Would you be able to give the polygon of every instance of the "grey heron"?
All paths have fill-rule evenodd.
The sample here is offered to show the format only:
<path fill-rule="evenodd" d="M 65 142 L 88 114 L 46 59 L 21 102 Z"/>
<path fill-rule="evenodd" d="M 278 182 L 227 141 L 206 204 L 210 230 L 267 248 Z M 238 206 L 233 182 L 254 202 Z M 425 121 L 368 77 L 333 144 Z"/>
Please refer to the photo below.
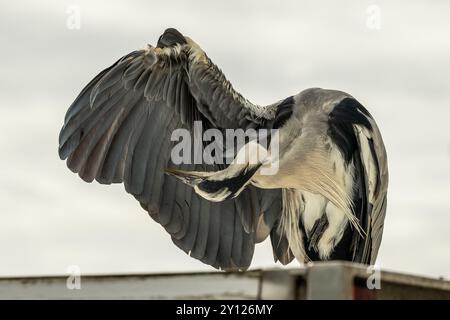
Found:
<path fill-rule="evenodd" d="M 381 240 L 386 209 L 388 174 L 386 154 L 381 134 L 372 116 L 355 98 L 344 92 L 316 88 L 308 89 L 268 106 L 253 104 L 236 91 L 221 71 L 192 39 L 171 28 L 166 30 L 159 39 L 156 47 L 150 46 L 127 54 L 88 83 L 68 109 L 59 137 L 59 157 L 67 160 L 67 166 L 87 182 L 97 181 L 102 184 L 123 183 L 127 192 L 133 195 L 154 220 L 162 225 L 171 236 L 173 243 L 192 257 L 219 269 L 247 269 L 251 262 L 255 245 L 270 236 L 275 261 L 287 264 L 295 258 L 302 263 L 312 260 L 347 260 L 370 264 L 375 262 Z M 200 121 L 207 128 L 227 129 L 266 128 L 279 130 L 278 172 L 273 175 L 262 175 L 260 171 L 274 159 L 274 155 L 268 155 L 256 165 L 246 166 L 210 164 L 175 165 L 170 157 L 172 147 L 171 134 L 177 127 L 192 130 L 193 121 Z M 253 141 L 245 146 L 258 149 L 259 145 Z"/>

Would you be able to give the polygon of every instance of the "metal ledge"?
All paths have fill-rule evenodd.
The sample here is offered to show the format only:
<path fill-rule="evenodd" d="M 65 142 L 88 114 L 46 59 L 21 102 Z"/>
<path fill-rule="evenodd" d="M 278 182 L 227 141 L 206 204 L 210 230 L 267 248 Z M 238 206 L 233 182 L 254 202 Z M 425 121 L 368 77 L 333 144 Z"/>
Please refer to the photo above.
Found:
<path fill-rule="evenodd" d="M 363 265 L 344 262 L 323 262 L 311 264 L 299 269 L 283 269 L 254 270 L 246 272 L 220 272 L 112 275 L 82 275 L 79 280 L 80 289 L 68 289 L 74 287 L 73 279 L 65 276 L 43 277 L 0 278 L 0 299 L 450 299 L 450 281 L 428 278 L 384 271 L 374 271 Z"/>

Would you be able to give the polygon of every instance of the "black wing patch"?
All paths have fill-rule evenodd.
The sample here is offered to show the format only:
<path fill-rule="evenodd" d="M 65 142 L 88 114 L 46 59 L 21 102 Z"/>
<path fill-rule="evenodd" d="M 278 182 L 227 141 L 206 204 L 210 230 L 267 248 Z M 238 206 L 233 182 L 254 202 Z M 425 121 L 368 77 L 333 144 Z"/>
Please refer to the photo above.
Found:
<path fill-rule="evenodd" d="M 347 164 L 351 161 L 358 147 L 358 144 L 353 125 L 355 124 L 365 126 L 368 130 L 372 130 L 372 127 L 368 118 L 372 118 L 369 112 L 356 99 L 350 98 L 345 98 L 335 106 L 329 116 L 329 135 L 334 143 L 337 145 L 343 156 Z"/>

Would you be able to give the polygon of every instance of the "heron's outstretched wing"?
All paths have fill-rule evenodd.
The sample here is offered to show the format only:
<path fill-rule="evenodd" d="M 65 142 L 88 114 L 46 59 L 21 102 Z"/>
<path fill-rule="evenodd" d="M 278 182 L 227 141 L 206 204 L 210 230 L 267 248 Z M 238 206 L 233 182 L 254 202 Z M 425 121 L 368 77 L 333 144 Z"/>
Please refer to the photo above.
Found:
<path fill-rule="evenodd" d="M 124 183 L 127 192 L 133 195 L 149 213 L 151 217 L 162 225 L 170 234 L 174 243 L 191 256 L 217 268 L 247 268 L 251 261 L 255 242 L 266 238 L 280 212 L 281 204 L 278 190 L 260 190 L 250 186 L 238 198 L 220 203 L 212 203 L 200 197 L 189 187 L 170 176 L 164 175 L 164 169 L 173 165 L 170 158 L 172 146 L 171 135 L 176 128 L 192 129 L 193 120 L 201 120 L 205 128 L 214 127 L 222 129 L 239 127 L 244 128 L 261 125 L 267 115 L 264 110 L 252 106 L 233 90 L 222 74 L 196 46 L 192 41 L 185 45 L 165 48 L 148 47 L 128 54 L 98 75 L 84 88 L 68 110 L 59 137 L 59 156 L 66 160 L 69 168 L 87 182 L 95 180 L 103 184 Z M 214 165 L 202 166 L 200 170 L 217 170 Z M 199 165 L 191 165 L 191 169 L 197 169 Z"/>

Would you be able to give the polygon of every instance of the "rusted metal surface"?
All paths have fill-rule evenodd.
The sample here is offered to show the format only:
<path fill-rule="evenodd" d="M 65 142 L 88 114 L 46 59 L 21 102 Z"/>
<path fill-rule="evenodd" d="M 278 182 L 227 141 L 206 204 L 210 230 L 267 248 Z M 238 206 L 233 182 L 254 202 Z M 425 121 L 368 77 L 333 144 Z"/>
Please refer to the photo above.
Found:
<path fill-rule="evenodd" d="M 256 270 L 245 272 L 218 272 L 114 275 L 82 275 L 80 279 L 80 289 L 71 289 L 70 278 L 66 276 L 44 277 L 0 278 L 0 299 L 450 299 L 450 282 L 442 279 L 434 279 L 384 271 L 378 271 L 377 279 L 373 279 L 374 273 L 366 266 L 343 262 L 317 263 L 296 269 L 280 269 Z M 374 282 L 378 286 L 372 289 Z"/>

